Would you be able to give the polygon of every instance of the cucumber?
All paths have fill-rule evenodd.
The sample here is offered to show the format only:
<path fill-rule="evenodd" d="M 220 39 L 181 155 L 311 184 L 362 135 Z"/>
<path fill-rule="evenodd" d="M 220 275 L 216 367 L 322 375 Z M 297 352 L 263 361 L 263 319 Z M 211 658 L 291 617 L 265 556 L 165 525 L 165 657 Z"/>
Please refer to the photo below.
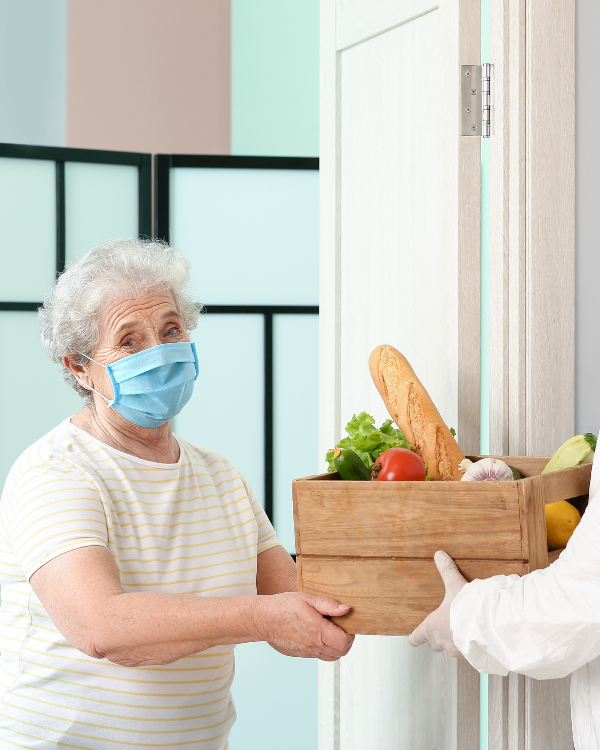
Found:
<path fill-rule="evenodd" d="M 357 454 L 352 450 L 345 448 L 336 448 L 333 463 L 342 480 L 351 481 L 370 481 L 370 472 Z"/>
<path fill-rule="evenodd" d="M 518 480 L 522 478 L 522 476 L 518 469 L 515 468 L 511 466 L 509 466 L 513 474 L 514 480 Z"/>

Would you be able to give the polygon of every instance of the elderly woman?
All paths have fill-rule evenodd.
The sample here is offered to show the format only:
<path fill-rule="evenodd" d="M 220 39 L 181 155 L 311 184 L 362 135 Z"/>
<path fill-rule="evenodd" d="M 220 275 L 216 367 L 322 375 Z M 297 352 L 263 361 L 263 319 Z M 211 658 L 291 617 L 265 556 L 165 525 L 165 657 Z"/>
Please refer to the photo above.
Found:
<path fill-rule="evenodd" d="M 226 748 L 235 713 L 230 691 L 234 673 L 234 644 L 264 640 L 282 654 L 334 661 L 347 653 L 353 640 L 325 616 L 342 614 L 348 609 L 330 599 L 297 593 L 294 562 L 278 542 L 273 529 L 247 482 L 225 457 L 173 435 L 170 421 L 189 402 L 200 363 L 188 333 L 197 324 L 198 310 L 188 291 L 189 263 L 161 242 L 122 240 L 94 248 L 60 277 L 40 312 L 43 344 L 52 360 L 63 365 L 66 380 L 87 400 L 83 409 L 34 443 L 17 461 L 9 474 L 0 504 L 0 582 L 2 586 L 0 641 L 0 746 L 45 749 L 61 747 L 101 750 L 117 746 L 214 750 Z"/>

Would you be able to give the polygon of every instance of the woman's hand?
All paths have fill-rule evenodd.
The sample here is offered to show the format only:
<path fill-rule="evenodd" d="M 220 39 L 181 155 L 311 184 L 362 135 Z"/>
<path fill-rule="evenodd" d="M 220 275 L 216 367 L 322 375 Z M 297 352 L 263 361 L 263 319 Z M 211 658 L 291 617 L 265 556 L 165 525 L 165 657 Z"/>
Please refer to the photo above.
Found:
<path fill-rule="evenodd" d="M 335 661 L 347 654 L 355 637 L 346 633 L 339 627 L 325 618 L 325 616 L 341 616 L 347 613 L 350 608 L 330 598 L 303 593 L 294 593 L 290 592 L 268 596 L 259 596 L 257 602 L 257 627 L 260 639 L 267 641 L 276 650 L 285 655 L 297 657 L 316 658 L 326 661 Z"/>
<path fill-rule="evenodd" d="M 428 641 L 433 651 L 439 652 L 446 650 L 450 656 L 457 657 L 461 654 L 454 644 L 450 624 L 450 610 L 452 602 L 457 595 L 467 582 L 458 569 L 451 557 L 442 551 L 437 551 L 434 557 L 434 561 L 443 580 L 446 590 L 444 599 L 441 605 L 424 620 L 413 632 L 408 638 L 409 645 L 420 646 Z"/>

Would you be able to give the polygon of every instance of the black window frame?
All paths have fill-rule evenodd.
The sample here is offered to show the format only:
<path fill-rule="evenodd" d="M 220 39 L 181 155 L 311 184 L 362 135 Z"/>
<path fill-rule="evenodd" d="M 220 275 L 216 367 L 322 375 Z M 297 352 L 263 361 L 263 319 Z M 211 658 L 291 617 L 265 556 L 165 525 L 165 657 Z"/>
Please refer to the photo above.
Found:
<path fill-rule="evenodd" d="M 319 159 L 310 157 L 231 156 L 214 155 L 156 154 L 154 158 L 154 202 L 155 236 L 170 242 L 170 168 L 268 169 L 319 170 Z M 274 485 L 273 478 L 274 456 L 274 420 L 273 375 L 274 356 L 273 347 L 273 316 L 279 314 L 314 315 L 319 313 L 319 306 L 287 305 L 218 305 L 208 304 L 206 308 L 206 313 L 262 315 L 264 322 L 264 482 L 265 489 L 264 509 L 269 519 L 273 521 L 274 501 Z"/>

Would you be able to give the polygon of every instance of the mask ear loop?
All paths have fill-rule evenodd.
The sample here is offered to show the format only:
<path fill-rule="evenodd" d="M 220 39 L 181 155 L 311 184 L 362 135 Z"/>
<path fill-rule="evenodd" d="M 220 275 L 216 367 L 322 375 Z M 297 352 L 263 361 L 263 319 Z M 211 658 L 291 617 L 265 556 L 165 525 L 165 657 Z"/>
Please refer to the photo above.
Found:
<path fill-rule="evenodd" d="M 75 379 L 86 389 L 94 392 L 100 396 L 110 405 L 111 401 L 105 396 L 101 393 L 92 387 L 87 384 L 83 383 L 78 377 L 74 375 Z M 74 351 L 87 359 L 92 361 L 102 367 L 106 367 L 87 355 L 82 353 L 77 350 L 72 350 Z"/>

